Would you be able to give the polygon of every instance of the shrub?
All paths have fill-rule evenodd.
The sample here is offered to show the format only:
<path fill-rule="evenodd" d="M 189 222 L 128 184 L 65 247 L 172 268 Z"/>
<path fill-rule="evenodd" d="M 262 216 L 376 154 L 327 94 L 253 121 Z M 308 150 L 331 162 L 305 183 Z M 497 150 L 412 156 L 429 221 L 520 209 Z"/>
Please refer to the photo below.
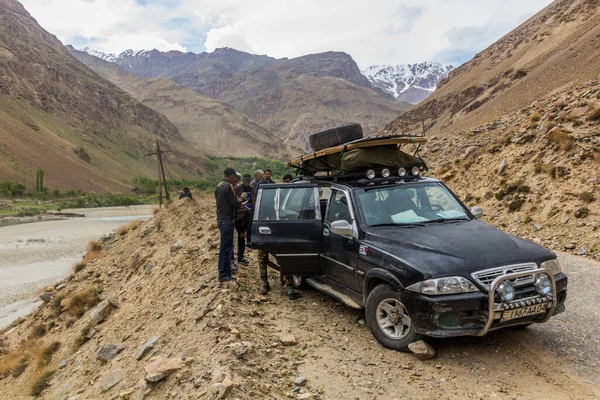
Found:
<path fill-rule="evenodd" d="M 76 273 L 80 272 L 81 271 L 86 267 L 86 263 L 84 262 L 77 262 L 73 267 L 73 272 Z"/>
<path fill-rule="evenodd" d="M 513 212 L 520 211 L 522 207 L 525 202 L 525 200 L 521 199 L 516 199 L 509 203 L 508 208 L 509 212 Z"/>
<path fill-rule="evenodd" d="M 32 386 L 30 394 L 34 397 L 38 397 L 48 385 L 49 381 L 56 371 L 54 370 L 50 370 L 41 374 L 34 382 Z"/>
<path fill-rule="evenodd" d="M 531 121 L 533 122 L 537 122 L 541 120 L 541 116 L 540 113 L 537 112 L 535 113 L 531 116 Z"/>
<path fill-rule="evenodd" d="M 129 232 L 130 230 L 134 230 L 138 228 L 141 222 L 138 219 L 120 227 L 116 230 L 116 234 L 120 236 L 123 236 Z"/>
<path fill-rule="evenodd" d="M 88 335 L 91 329 L 90 325 L 86 325 L 81 331 L 74 344 L 75 349 L 77 349 L 82 345 L 88 340 Z"/>
<path fill-rule="evenodd" d="M 66 298 L 66 294 L 60 294 L 53 298 L 52 301 L 51 305 L 52 309 L 52 314 L 55 316 L 59 316 L 62 312 L 62 301 Z"/>
<path fill-rule="evenodd" d="M 552 179 L 556 179 L 557 177 L 557 170 L 556 166 L 552 166 L 548 171 L 549 174 Z"/>
<path fill-rule="evenodd" d="M 43 347 L 41 355 L 40 364 L 41 365 L 45 365 L 49 364 L 52 359 L 52 356 L 57 352 L 61 345 L 61 343 L 57 341 L 53 341 L 50 345 Z"/>
<path fill-rule="evenodd" d="M 532 218 L 529 216 L 527 216 L 524 221 L 525 224 L 528 224 L 532 222 Z"/>
<path fill-rule="evenodd" d="M 595 199 L 595 198 L 592 192 L 584 192 L 579 195 L 580 200 L 581 200 L 585 203 L 590 203 L 594 201 Z"/>
<path fill-rule="evenodd" d="M 590 210 L 586 207 L 580 207 L 574 214 L 574 216 L 577 218 L 585 218 L 590 214 Z"/>
<path fill-rule="evenodd" d="M 507 134 L 501 138 L 501 144 L 505 145 L 506 146 L 511 144 L 512 142 L 512 135 L 508 134 Z"/>
<path fill-rule="evenodd" d="M 467 194 L 466 198 L 465 196 L 464 202 L 470 202 L 474 199 L 472 195 L 473 194 L 468 193 L 470 194 Z"/>
<path fill-rule="evenodd" d="M 88 251 L 92 251 L 97 252 L 101 251 L 103 247 L 102 242 L 98 241 L 90 241 L 88 245 Z"/>
<path fill-rule="evenodd" d="M 484 197 L 487 201 L 487 199 L 490 199 L 495 196 L 494 195 L 493 190 L 492 192 L 491 190 L 486 192 Z"/>
<path fill-rule="evenodd" d="M 6 354 L 0 359 L 0 379 L 4 378 L 14 373 L 15 369 L 21 364 L 20 359 L 21 361 L 22 357 L 17 351 L 11 351 Z"/>
<path fill-rule="evenodd" d="M 37 324 L 33 329 L 30 337 L 37 338 L 43 337 L 46 333 L 46 326 L 43 324 Z"/>
<path fill-rule="evenodd" d="M 85 289 L 78 291 L 74 292 L 64 299 L 64 303 L 67 310 L 71 315 L 78 318 L 82 316 L 87 310 L 95 305 L 99 302 L 99 299 L 96 288 L 92 286 L 90 286 Z"/>

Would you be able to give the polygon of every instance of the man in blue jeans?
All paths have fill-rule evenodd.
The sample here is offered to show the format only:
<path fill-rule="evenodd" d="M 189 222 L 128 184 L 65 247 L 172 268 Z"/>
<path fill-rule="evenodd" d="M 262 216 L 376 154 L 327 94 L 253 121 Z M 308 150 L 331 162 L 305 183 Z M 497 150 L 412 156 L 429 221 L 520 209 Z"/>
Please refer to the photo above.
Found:
<path fill-rule="evenodd" d="M 224 282 L 232 280 L 232 275 L 238 271 L 232 271 L 231 266 L 231 260 L 233 249 L 234 231 L 236 215 L 238 207 L 245 202 L 246 194 L 244 193 L 239 197 L 236 195 L 234 185 L 237 177 L 235 169 L 231 168 L 226 168 L 224 172 L 224 177 L 215 190 L 214 193 L 216 201 L 217 215 L 217 223 L 220 233 L 220 244 L 218 264 L 218 278 L 219 282 Z"/>

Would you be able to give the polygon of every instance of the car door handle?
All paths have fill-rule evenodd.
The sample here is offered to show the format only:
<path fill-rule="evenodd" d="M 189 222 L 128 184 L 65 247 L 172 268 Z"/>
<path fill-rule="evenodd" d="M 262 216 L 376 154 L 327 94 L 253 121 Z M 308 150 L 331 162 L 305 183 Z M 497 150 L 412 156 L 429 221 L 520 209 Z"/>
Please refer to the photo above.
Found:
<path fill-rule="evenodd" d="M 328 237 L 330 232 L 329 233 L 329 229 L 325 228 L 323 231 L 323 236 L 324 236 Z"/>
<path fill-rule="evenodd" d="M 271 234 L 271 229 L 268 227 L 259 227 L 259 233 L 262 234 Z"/>

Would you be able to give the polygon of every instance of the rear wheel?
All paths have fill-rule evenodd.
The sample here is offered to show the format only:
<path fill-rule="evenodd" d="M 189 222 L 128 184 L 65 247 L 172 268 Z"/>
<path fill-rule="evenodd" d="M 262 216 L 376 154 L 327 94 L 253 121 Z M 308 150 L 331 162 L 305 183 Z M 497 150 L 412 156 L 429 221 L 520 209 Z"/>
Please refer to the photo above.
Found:
<path fill-rule="evenodd" d="M 369 294 L 366 305 L 366 321 L 373 335 L 380 344 L 387 348 L 399 351 L 409 352 L 408 345 L 413 342 L 419 340 L 420 336 L 416 332 L 409 314 L 405 307 L 399 299 L 396 291 L 386 284 L 380 284 Z"/>

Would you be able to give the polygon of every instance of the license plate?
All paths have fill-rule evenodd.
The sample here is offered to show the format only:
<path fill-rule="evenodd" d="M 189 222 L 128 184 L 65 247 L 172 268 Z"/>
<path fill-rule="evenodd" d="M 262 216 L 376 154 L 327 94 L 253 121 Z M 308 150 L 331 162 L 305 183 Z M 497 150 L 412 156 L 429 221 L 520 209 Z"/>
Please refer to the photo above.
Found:
<path fill-rule="evenodd" d="M 542 304 L 539 304 L 531 306 L 510 310 L 503 312 L 500 322 L 503 322 L 515 319 L 543 313 L 545 312 L 548 306 L 547 302 Z"/>

